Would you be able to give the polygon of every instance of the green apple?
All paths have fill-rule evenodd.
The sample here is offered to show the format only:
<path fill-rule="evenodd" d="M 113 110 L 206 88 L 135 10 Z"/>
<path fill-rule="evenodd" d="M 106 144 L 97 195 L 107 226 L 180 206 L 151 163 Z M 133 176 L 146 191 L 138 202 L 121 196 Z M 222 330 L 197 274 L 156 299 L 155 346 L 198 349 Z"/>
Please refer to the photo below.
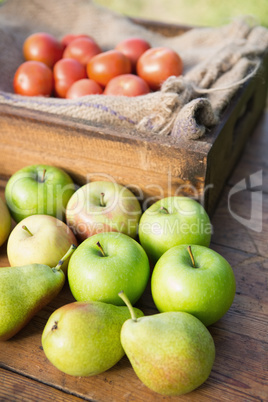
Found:
<path fill-rule="evenodd" d="M 68 224 L 81 241 L 95 234 L 102 232 L 109 232 L 114 231 L 124 233 L 134 238 L 137 237 L 138 225 L 141 215 L 141 207 L 136 197 L 129 189 L 114 182 L 104 181 L 95 181 L 82 186 L 71 198 L 68 203 L 66 211 L 66 219 Z"/>
<path fill-rule="evenodd" d="M 68 279 L 71 291 L 74 297 L 78 301 L 99 301 L 119 305 L 125 304 L 117 294 L 122 290 L 126 293 L 133 304 L 138 300 L 144 291 L 150 275 L 150 268 L 148 258 L 145 252 L 138 242 L 125 234 L 114 232 L 107 232 L 97 234 L 83 241 L 77 248 L 69 261 L 68 270 Z"/>
<path fill-rule="evenodd" d="M 182 311 L 187 312 L 195 316 L 207 326 L 212 324 L 219 320 L 228 310 L 232 304 L 235 295 L 236 285 L 234 273 L 230 265 L 223 257 L 213 250 L 203 246 L 195 245 L 180 245 L 172 248 L 162 255 L 156 264 L 152 273 L 151 284 L 152 296 L 156 306 L 160 312 L 177 311 Z"/>
<path fill-rule="evenodd" d="M 39 214 L 44 214 L 54 216 L 62 220 L 65 218 L 65 209 L 70 198 L 75 191 L 75 186 L 71 178 L 66 172 L 59 168 L 47 165 L 32 165 L 21 169 L 11 176 L 6 186 L 5 195 L 7 204 L 12 215 L 15 221 L 18 222 L 30 215 Z"/>
<path fill-rule="evenodd" d="M 8 209 L 6 205 L 2 199 L 0 197 L 0 247 L 6 240 L 11 230 L 11 217 Z"/>
<path fill-rule="evenodd" d="M 209 246 L 210 242 L 212 229 L 210 220 L 204 208 L 196 201 L 188 197 L 183 197 L 175 196 L 161 199 L 150 206 L 143 214 L 140 220 L 139 229 L 139 237 L 141 245 L 145 250 L 151 261 L 156 262 L 161 256 L 165 252 L 172 247 L 181 244 L 197 244 L 205 246 Z"/>
<path fill-rule="evenodd" d="M 77 247 L 77 240 L 69 227 L 62 221 L 54 217 L 46 215 L 32 215 L 19 222 L 12 231 L 9 237 L 7 245 L 7 253 L 9 262 L 11 266 L 29 265 L 30 264 L 37 263 L 54 267 L 60 259 L 68 250 L 73 243 Z M 69 259 L 67 259 L 62 266 L 61 268 L 66 274 Z"/>

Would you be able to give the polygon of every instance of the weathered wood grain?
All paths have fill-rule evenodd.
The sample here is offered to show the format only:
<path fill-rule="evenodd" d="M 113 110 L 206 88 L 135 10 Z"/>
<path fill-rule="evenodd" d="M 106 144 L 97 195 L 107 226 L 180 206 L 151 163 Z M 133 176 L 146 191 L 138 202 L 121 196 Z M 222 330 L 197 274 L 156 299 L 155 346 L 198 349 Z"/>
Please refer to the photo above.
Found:
<path fill-rule="evenodd" d="M 268 136 L 264 134 L 268 132 L 268 113 L 264 113 L 261 118 L 256 127 L 252 136 L 250 137 L 246 146 L 246 149 L 228 181 L 228 183 L 231 187 L 246 177 L 248 177 L 255 172 L 262 171 L 262 190 L 268 194 L 268 159 L 267 155 L 268 147 Z"/>
<path fill-rule="evenodd" d="M 62 393 L 61 391 L 30 379 L 26 377 L 22 376 L 10 371 L 6 370 L 0 368 L 1 387 L 0 390 L 0 400 L 3 402 L 34 402 L 42 400 L 48 401 L 65 402 L 81 402 L 81 399 L 74 396 L 70 394 Z"/>
<path fill-rule="evenodd" d="M 213 226 L 213 242 L 247 252 L 259 255 L 264 257 L 268 257 L 268 245 L 267 241 L 268 233 L 268 194 L 260 192 L 258 195 L 254 192 L 247 190 L 241 191 L 230 197 L 230 192 L 233 187 L 226 186 L 224 193 L 212 220 Z M 253 205 L 253 196 L 257 195 L 257 203 Z M 253 230 L 253 226 L 259 222 L 261 224 L 257 226 L 258 231 Z M 241 218 L 246 220 L 242 223 L 238 220 Z M 228 206 L 228 197 L 230 198 L 230 202 Z M 255 206 L 251 211 L 252 205 Z"/>

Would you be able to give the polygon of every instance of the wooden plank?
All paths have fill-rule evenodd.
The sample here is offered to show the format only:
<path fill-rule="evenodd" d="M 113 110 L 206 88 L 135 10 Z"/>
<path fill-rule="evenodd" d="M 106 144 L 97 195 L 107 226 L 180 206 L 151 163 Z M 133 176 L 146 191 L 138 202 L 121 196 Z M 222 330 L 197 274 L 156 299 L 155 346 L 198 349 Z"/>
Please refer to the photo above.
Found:
<path fill-rule="evenodd" d="M 267 241 L 268 233 L 268 222 L 267 218 L 268 214 L 268 194 L 259 192 L 257 204 L 253 204 L 253 197 L 256 197 L 256 193 L 246 190 L 240 191 L 230 197 L 230 204 L 228 207 L 228 198 L 233 187 L 226 187 L 224 193 L 212 220 L 213 228 L 213 242 L 217 244 L 223 245 L 254 254 L 265 257 L 268 257 L 268 245 Z M 261 220 L 263 227 L 259 226 L 259 231 L 254 231 L 252 226 L 260 220 Z M 246 221 L 242 224 L 238 219 L 245 219 Z M 254 209 L 251 211 L 252 204 Z"/>
<path fill-rule="evenodd" d="M 64 393 L 61 391 L 54 388 L 28 378 L 9 371 L 1 368 L 0 369 L 1 386 L 0 391 L 0 400 L 3 402 L 20 402 L 24 401 L 31 402 L 41 401 L 72 402 L 81 402 L 81 399 L 73 395 Z"/>
<path fill-rule="evenodd" d="M 192 26 L 177 24 L 167 23 L 160 21 L 150 20 L 139 18 L 135 18 L 131 17 L 133 18 L 128 18 L 135 23 L 144 27 L 149 30 L 154 31 L 163 35 L 167 37 L 172 37 L 183 34 L 184 33 L 190 30 L 194 27 Z"/>
<path fill-rule="evenodd" d="M 154 196 L 165 196 L 178 193 L 199 196 L 203 191 L 206 166 L 206 157 L 210 144 L 196 145 L 191 149 L 165 144 L 160 145 L 158 141 L 145 141 L 109 134 L 104 130 L 95 129 L 83 123 L 76 123 L 74 130 L 73 121 L 45 114 L 27 113 L 26 118 L 24 110 L 3 106 L 1 110 L 1 132 L 0 139 L 2 154 L 0 161 L 0 174 L 6 178 L 25 165 L 37 163 L 47 163 L 61 167 L 71 174 L 77 183 L 82 184 L 92 179 L 107 178 L 125 185 L 130 185 L 136 188 L 142 199 Z"/>
<path fill-rule="evenodd" d="M 249 140 L 246 147 L 244 152 L 237 166 L 228 181 L 229 186 L 233 186 L 241 180 L 260 170 L 262 171 L 262 190 L 268 194 L 268 160 L 267 156 L 268 142 L 268 113 L 263 113 L 263 114 L 252 136 Z"/>

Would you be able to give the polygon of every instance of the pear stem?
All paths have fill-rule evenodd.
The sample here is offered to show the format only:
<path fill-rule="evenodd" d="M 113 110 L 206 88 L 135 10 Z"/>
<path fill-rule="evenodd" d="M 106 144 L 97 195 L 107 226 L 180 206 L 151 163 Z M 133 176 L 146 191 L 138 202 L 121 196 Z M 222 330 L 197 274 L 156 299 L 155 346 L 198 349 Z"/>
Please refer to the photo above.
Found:
<path fill-rule="evenodd" d="M 192 263 L 193 267 L 196 268 L 195 262 L 191 248 L 191 246 L 188 246 L 187 249 L 189 253 Z"/>
<path fill-rule="evenodd" d="M 120 291 L 118 294 L 119 297 L 124 301 L 130 312 L 132 320 L 137 321 L 137 317 L 136 317 L 134 309 L 127 296 L 124 292 L 125 291 Z"/>
<path fill-rule="evenodd" d="M 101 252 L 103 257 L 107 256 L 106 255 L 99 241 L 96 243 L 99 248 Z"/>
<path fill-rule="evenodd" d="M 103 206 L 104 208 L 105 204 L 104 199 L 105 194 L 106 193 L 102 192 L 100 194 L 100 206 Z"/>
<path fill-rule="evenodd" d="M 27 232 L 29 232 L 27 233 L 31 236 L 33 236 L 33 235 L 26 225 L 23 225 L 22 228 L 23 229 Z"/>
<path fill-rule="evenodd" d="M 45 180 L 46 169 L 43 170 L 43 175 L 41 180 L 42 184 Z"/>
<path fill-rule="evenodd" d="M 169 212 L 167 208 L 162 206 L 160 209 L 160 211 L 166 214 L 169 214 Z"/>
<path fill-rule="evenodd" d="M 60 269 L 63 264 L 71 255 L 76 248 L 77 247 L 73 244 L 72 244 L 69 249 L 66 253 L 60 260 L 57 265 L 54 269 L 59 270 L 60 270 Z"/>

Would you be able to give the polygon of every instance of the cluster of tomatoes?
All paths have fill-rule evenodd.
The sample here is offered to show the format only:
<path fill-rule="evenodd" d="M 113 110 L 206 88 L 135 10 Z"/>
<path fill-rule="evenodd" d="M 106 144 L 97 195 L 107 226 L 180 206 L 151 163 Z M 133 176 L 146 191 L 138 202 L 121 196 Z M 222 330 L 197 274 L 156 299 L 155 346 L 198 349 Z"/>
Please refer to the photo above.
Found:
<path fill-rule="evenodd" d="M 53 96 L 71 99 L 92 94 L 135 96 L 146 94 L 159 89 L 162 83 L 170 76 L 178 76 L 182 74 L 183 64 L 180 56 L 171 49 L 164 47 L 158 47 L 152 48 L 148 42 L 141 38 L 131 38 L 121 41 L 113 50 L 103 51 L 94 39 L 87 35 L 66 35 L 59 41 L 49 33 L 35 33 L 26 38 L 23 47 L 23 54 L 26 61 L 20 65 L 15 74 L 13 83 L 15 93 L 28 96 Z"/>

